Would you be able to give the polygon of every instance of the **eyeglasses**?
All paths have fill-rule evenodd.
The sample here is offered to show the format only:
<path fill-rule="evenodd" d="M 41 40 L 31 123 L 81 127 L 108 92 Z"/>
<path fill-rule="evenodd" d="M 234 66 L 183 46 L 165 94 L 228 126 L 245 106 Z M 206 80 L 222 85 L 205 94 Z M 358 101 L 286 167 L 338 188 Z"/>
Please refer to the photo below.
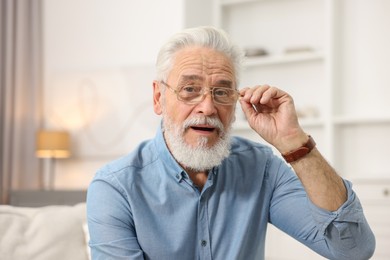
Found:
<path fill-rule="evenodd" d="M 163 81 L 160 82 L 173 91 L 176 95 L 178 100 L 190 105 L 194 105 L 199 103 L 203 101 L 207 93 L 211 92 L 214 103 L 222 105 L 232 105 L 237 101 L 239 97 L 239 93 L 237 90 L 225 87 L 218 87 L 206 88 L 202 86 L 198 85 L 185 85 L 176 90 Z"/>

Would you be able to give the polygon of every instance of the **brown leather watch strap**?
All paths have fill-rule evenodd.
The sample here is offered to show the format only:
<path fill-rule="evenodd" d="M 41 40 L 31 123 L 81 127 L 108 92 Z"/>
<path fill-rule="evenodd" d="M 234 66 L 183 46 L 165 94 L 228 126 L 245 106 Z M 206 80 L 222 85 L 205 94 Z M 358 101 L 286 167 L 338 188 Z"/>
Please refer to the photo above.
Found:
<path fill-rule="evenodd" d="M 316 144 L 313 138 L 309 135 L 308 137 L 309 137 L 308 141 L 301 147 L 295 150 L 282 155 L 286 162 L 290 163 L 298 160 L 310 153 L 312 149 L 316 146 Z"/>

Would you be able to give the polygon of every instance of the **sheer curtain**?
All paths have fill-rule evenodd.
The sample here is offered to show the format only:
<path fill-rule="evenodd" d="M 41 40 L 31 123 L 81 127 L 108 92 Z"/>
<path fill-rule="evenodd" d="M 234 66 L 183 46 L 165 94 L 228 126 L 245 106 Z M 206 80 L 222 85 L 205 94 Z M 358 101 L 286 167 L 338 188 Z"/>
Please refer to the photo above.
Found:
<path fill-rule="evenodd" d="M 35 134 L 38 128 L 42 113 L 41 104 L 42 69 L 41 54 L 42 43 L 41 8 L 41 0 L 0 0 L 0 118 L 0 185 L 1 193 L 0 201 L 3 205 L 9 201 L 9 191 L 17 189 L 35 189 L 41 187 L 40 179 L 39 162 L 35 155 Z"/>

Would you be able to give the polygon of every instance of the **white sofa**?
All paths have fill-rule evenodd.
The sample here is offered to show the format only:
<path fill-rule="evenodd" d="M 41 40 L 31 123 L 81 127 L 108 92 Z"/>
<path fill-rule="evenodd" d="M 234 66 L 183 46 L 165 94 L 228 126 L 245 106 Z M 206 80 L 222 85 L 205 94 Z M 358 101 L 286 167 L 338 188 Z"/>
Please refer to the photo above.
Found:
<path fill-rule="evenodd" d="M 86 207 L 85 203 L 81 203 L 74 206 L 50 206 L 34 208 L 24 207 L 18 207 L 6 205 L 0 205 L 0 259 L 9 260 L 86 260 L 90 259 L 89 249 L 87 243 L 89 239 L 86 222 Z"/>

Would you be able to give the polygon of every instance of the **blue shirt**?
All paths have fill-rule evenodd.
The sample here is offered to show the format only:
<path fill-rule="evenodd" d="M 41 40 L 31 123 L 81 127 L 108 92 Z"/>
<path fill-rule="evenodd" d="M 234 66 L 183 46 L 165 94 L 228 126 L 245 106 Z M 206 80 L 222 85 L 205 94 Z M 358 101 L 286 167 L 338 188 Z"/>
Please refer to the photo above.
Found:
<path fill-rule="evenodd" d="M 88 190 L 87 203 L 88 222 L 90 234 L 90 245 L 93 259 L 224 259 L 264 259 L 265 238 L 268 223 L 272 224 L 327 258 L 334 259 L 367 259 L 374 252 L 375 240 L 363 214 L 362 207 L 349 182 L 345 181 L 348 192 L 348 200 L 334 213 L 319 208 L 310 202 L 298 178 L 289 166 L 278 157 L 274 155 L 269 147 L 233 136 L 230 156 L 223 161 L 221 165 L 210 170 L 206 184 L 201 191 L 195 186 L 186 173 L 171 155 L 165 143 L 161 128 L 154 139 L 144 142 L 130 154 L 107 165 L 98 171 Z"/>

